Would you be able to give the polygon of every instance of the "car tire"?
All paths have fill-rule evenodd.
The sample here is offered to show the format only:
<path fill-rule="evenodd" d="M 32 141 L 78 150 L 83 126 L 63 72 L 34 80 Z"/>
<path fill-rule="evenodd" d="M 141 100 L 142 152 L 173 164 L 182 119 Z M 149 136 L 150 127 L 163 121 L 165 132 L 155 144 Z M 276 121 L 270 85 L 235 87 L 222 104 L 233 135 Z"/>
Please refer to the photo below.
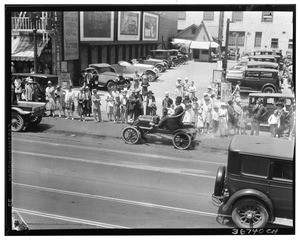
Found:
<path fill-rule="evenodd" d="M 42 116 L 38 116 L 32 119 L 31 120 L 29 124 L 32 126 L 36 126 L 41 122 L 42 118 Z"/>
<path fill-rule="evenodd" d="M 218 196 L 218 197 L 222 195 L 223 190 L 225 182 L 225 178 L 226 168 L 225 166 L 220 166 L 217 171 L 215 182 L 214 191 L 214 196 Z"/>
<path fill-rule="evenodd" d="M 110 82 L 109 80 L 106 86 L 106 87 L 108 91 L 112 89 L 112 88 L 116 86 L 116 83 L 114 81 L 110 80 Z"/>
<path fill-rule="evenodd" d="M 178 60 L 174 60 L 173 62 L 173 66 L 176 67 L 180 66 L 180 61 Z"/>
<path fill-rule="evenodd" d="M 137 128 L 133 127 L 127 127 L 123 130 L 122 135 L 123 139 L 126 143 L 131 144 L 136 144 L 140 141 L 141 137 L 141 133 Z"/>
<path fill-rule="evenodd" d="M 159 64 L 155 65 L 155 69 L 156 67 L 160 73 L 164 71 L 165 70 L 164 66 L 163 66 Z"/>
<path fill-rule="evenodd" d="M 25 122 L 22 116 L 16 112 L 12 112 L 11 117 L 11 129 L 13 132 L 17 132 L 21 131 L 24 127 Z"/>
<path fill-rule="evenodd" d="M 249 198 L 244 198 L 240 200 L 235 204 L 234 204 L 232 212 L 232 219 L 235 224 L 238 228 L 263 228 L 267 223 L 269 219 L 269 214 L 267 209 L 264 204 L 259 201 L 255 199 Z"/>
<path fill-rule="evenodd" d="M 272 87 L 265 87 L 262 92 L 265 93 L 276 93 L 276 90 Z"/>
<path fill-rule="evenodd" d="M 190 136 L 187 133 L 183 132 L 179 132 L 175 134 L 172 140 L 173 144 L 176 149 L 185 150 L 189 148 L 191 144 L 192 141 Z"/>
<path fill-rule="evenodd" d="M 149 71 L 147 72 L 145 73 L 147 74 L 145 74 L 149 80 L 149 82 L 151 82 L 155 81 L 156 77 L 154 73 Z"/>

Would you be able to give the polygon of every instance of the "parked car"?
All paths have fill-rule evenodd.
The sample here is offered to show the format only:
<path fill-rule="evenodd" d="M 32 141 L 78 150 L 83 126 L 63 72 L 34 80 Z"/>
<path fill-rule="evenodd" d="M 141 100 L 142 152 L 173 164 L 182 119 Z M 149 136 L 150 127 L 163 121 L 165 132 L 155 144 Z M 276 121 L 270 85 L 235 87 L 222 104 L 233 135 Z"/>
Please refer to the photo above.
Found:
<path fill-rule="evenodd" d="M 90 73 L 96 71 L 96 72 L 98 76 L 98 82 L 95 84 L 99 87 L 97 88 L 104 87 L 107 89 L 110 89 L 115 86 L 120 86 L 118 85 L 123 84 L 119 82 L 119 77 L 122 72 L 117 73 L 115 69 L 110 65 L 105 63 L 96 63 L 94 64 L 89 64 L 89 67 L 81 71 L 81 76 L 80 85 L 82 86 L 84 82 L 84 77 L 83 77 L 85 73 Z M 124 84 L 125 84 L 129 87 L 131 86 L 130 78 L 124 76 Z"/>
<path fill-rule="evenodd" d="M 219 214 L 230 214 L 235 225 L 240 228 L 264 228 L 268 222 L 273 222 L 277 218 L 282 218 L 293 219 L 294 213 L 294 203 L 293 199 L 294 193 L 294 142 L 276 138 L 269 138 L 254 136 L 236 135 L 231 140 L 228 151 L 227 166 L 223 165 L 218 168 L 212 198 L 213 202 L 220 207 Z"/>
<path fill-rule="evenodd" d="M 138 71 L 139 75 L 146 75 L 151 83 L 153 81 L 155 80 L 160 76 L 159 71 L 157 68 L 152 65 L 148 64 L 142 64 L 138 62 L 134 61 L 133 62 L 132 64 L 128 62 L 124 61 L 120 61 L 116 64 L 112 64 L 111 67 L 113 67 L 116 73 L 121 73 L 125 76 L 129 78 L 132 78 L 133 75 L 136 70 Z"/>
<path fill-rule="evenodd" d="M 16 132 L 22 131 L 25 127 L 29 125 L 31 126 L 35 126 L 39 124 L 40 123 L 45 112 L 45 107 L 46 103 L 37 102 L 21 101 L 16 102 L 16 101 L 11 104 L 11 131 Z"/>
<path fill-rule="evenodd" d="M 53 86 L 54 86 L 58 84 L 58 76 L 56 75 L 44 74 L 40 74 L 22 73 L 13 73 L 12 76 L 13 78 L 17 77 L 21 78 L 22 82 L 22 88 L 25 89 L 25 85 L 28 77 L 32 78 L 34 82 L 37 86 L 38 91 L 37 93 L 38 101 L 41 102 L 45 102 L 45 90 L 47 86 L 48 81 L 51 81 Z"/>
<path fill-rule="evenodd" d="M 270 93 L 281 92 L 281 86 L 278 73 L 278 70 L 273 69 L 257 68 L 246 68 L 243 73 L 243 77 L 236 77 L 226 76 L 226 81 L 231 82 L 233 87 L 237 84 L 237 81 L 240 81 L 241 83 L 240 87 L 242 91 L 247 91 L 251 92 L 256 91 L 260 91 L 266 93 Z"/>
<path fill-rule="evenodd" d="M 248 105 L 249 117 L 252 117 L 252 110 L 255 105 L 257 100 L 261 100 L 263 101 L 263 105 L 267 108 L 268 111 L 264 118 L 262 122 L 264 124 L 268 124 L 268 119 L 271 114 L 273 114 L 275 109 L 277 108 L 276 105 L 278 102 L 282 102 L 286 104 L 285 105 L 286 111 L 289 111 L 293 102 L 294 98 L 295 99 L 294 95 L 290 94 L 276 93 L 250 93 L 248 96 Z"/>
<path fill-rule="evenodd" d="M 177 67 L 178 66 L 188 60 L 186 55 L 179 52 L 179 50 L 175 49 L 157 49 L 155 50 L 150 50 L 150 52 L 151 56 L 155 59 L 164 59 L 168 61 L 170 67 L 173 66 Z"/>
<path fill-rule="evenodd" d="M 281 59 L 281 57 L 277 55 L 256 55 L 254 56 L 249 56 L 249 61 L 255 61 L 266 62 L 270 62 L 279 63 L 279 62 Z"/>

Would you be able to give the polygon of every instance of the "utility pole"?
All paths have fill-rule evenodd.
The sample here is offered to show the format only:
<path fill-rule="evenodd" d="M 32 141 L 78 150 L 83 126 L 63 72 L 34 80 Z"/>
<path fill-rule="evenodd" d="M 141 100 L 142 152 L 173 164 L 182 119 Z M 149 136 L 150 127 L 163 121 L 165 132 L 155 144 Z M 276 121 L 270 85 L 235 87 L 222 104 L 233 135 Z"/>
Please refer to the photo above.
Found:
<path fill-rule="evenodd" d="M 226 34 L 225 50 L 225 54 L 223 64 L 223 68 L 226 72 L 227 67 L 228 57 L 228 47 L 229 35 L 229 31 L 230 19 L 227 19 Z"/>
<path fill-rule="evenodd" d="M 218 60 L 221 61 L 222 48 L 223 32 L 224 15 L 224 14 L 223 10 L 222 12 L 221 10 L 219 17 L 219 24 L 218 35 L 219 49 L 219 53 Z"/>

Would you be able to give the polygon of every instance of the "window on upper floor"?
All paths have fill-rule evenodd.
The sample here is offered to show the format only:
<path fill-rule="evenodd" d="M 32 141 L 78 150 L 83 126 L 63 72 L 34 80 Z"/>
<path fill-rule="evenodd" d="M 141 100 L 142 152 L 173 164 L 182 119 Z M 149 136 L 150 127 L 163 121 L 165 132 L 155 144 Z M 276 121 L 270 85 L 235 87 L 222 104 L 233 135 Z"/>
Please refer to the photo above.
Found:
<path fill-rule="evenodd" d="M 262 36 L 262 32 L 256 32 L 255 35 L 254 47 L 261 47 Z"/>
<path fill-rule="evenodd" d="M 178 12 L 178 20 L 186 20 L 186 12 L 185 11 L 182 11 Z"/>
<path fill-rule="evenodd" d="M 243 12 L 241 11 L 234 11 L 236 12 L 232 12 L 232 21 L 236 22 L 240 22 L 243 21 Z"/>
<path fill-rule="evenodd" d="M 293 39 L 289 39 L 288 48 L 291 49 L 293 48 Z"/>
<path fill-rule="evenodd" d="M 278 48 L 278 39 L 276 38 L 272 38 L 271 41 L 271 48 Z"/>
<path fill-rule="evenodd" d="M 263 12 L 262 13 L 262 22 L 273 22 L 273 12 L 271 11 L 265 12 L 267 11 Z"/>
<path fill-rule="evenodd" d="M 234 48 L 237 44 L 238 47 L 242 47 L 244 46 L 245 38 L 245 32 L 238 32 L 234 31 L 236 32 L 229 32 L 229 37 L 228 46 L 234 46 Z"/>
<path fill-rule="evenodd" d="M 212 11 L 205 11 L 203 14 L 203 20 L 206 21 L 213 21 L 214 19 L 214 12 Z"/>

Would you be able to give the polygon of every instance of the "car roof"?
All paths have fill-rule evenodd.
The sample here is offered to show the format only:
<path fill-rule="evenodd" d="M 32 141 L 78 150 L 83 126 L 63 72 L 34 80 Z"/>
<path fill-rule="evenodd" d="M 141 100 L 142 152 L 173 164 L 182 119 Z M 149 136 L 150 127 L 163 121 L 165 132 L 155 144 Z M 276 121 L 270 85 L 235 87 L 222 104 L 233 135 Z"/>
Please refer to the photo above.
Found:
<path fill-rule="evenodd" d="M 247 66 L 259 65 L 262 66 L 271 66 L 278 67 L 278 64 L 273 62 L 269 62 L 255 61 L 251 61 L 247 63 Z"/>
<path fill-rule="evenodd" d="M 289 160 L 294 160 L 294 141 L 290 141 L 290 140 L 259 136 L 255 136 L 235 135 L 232 139 L 229 146 L 229 151 L 239 152 L 240 153 L 250 155 L 255 155 L 267 157 L 276 159 Z"/>
<path fill-rule="evenodd" d="M 105 67 L 109 67 L 112 65 L 105 63 L 95 63 L 93 64 L 89 64 L 89 67 L 94 67 L 98 68 Z"/>
<path fill-rule="evenodd" d="M 264 93 L 258 92 L 256 93 L 251 93 L 247 96 L 252 97 L 271 97 L 286 98 L 293 98 L 293 99 L 295 98 L 294 95 L 290 94 L 276 93 Z"/>
<path fill-rule="evenodd" d="M 263 68 L 246 68 L 245 71 L 256 71 L 267 72 L 271 72 L 276 73 L 279 71 L 277 69 L 273 69 Z"/>
<path fill-rule="evenodd" d="M 14 73 L 11 75 L 15 76 L 26 77 L 31 77 L 46 78 L 58 78 L 58 76 L 57 75 L 45 74 L 40 74 L 24 73 Z"/>
<path fill-rule="evenodd" d="M 179 50 L 175 49 L 157 49 L 155 50 L 149 50 L 152 52 L 169 52 L 174 51 L 174 52 Z"/>
<path fill-rule="evenodd" d="M 249 58 L 258 58 L 265 59 L 276 58 L 279 56 L 275 55 L 257 55 L 253 56 L 249 56 Z"/>

